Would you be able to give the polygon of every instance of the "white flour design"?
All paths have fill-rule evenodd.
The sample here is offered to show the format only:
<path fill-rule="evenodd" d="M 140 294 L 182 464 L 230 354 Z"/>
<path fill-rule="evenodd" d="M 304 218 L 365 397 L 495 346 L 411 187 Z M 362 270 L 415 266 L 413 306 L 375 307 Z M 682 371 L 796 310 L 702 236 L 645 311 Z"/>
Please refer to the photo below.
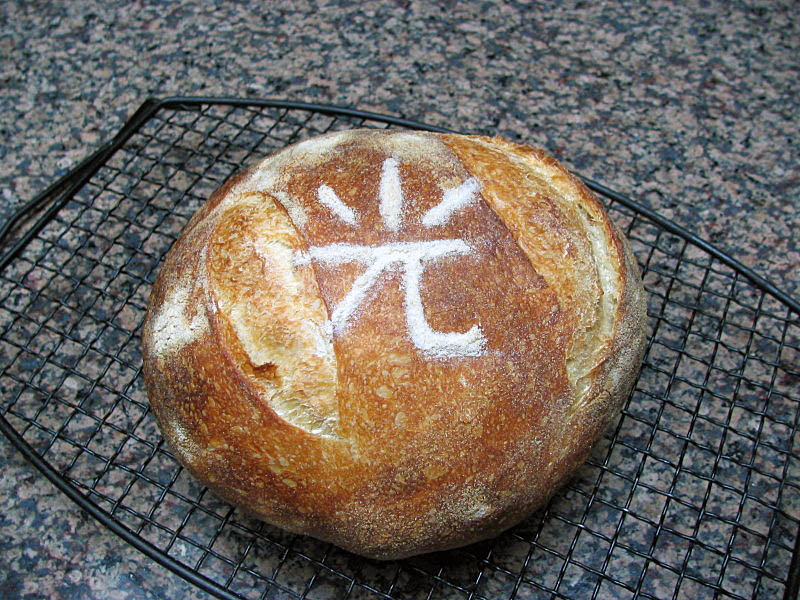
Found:
<path fill-rule="evenodd" d="M 367 269 L 355 280 L 351 289 L 345 297 L 332 311 L 331 322 L 334 334 L 340 334 L 346 330 L 352 317 L 382 273 L 388 270 L 402 271 L 406 322 L 411 340 L 418 349 L 431 358 L 478 356 L 484 352 L 486 340 L 480 327 L 476 324 L 464 333 L 435 331 L 426 320 L 420 293 L 420 281 L 427 264 L 448 257 L 470 254 L 473 250 L 463 239 L 443 239 L 439 240 L 391 243 L 379 246 L 368 246 L 337 243 L 326 246 L 310 247 L 308 252 L 297 256 L 295 262 L 300 265 L 315 261 L 328 265 L 336 265 L 359 261 Z M 379 189 L 379 208 L 385 227 L 396 231 L 402 225 L 404 201 L 397 161 L 391 157 L 384 161 Z M 425 213 L 421 223 L 428 228 L 445 224 L 455 212 L 476 200 L 479 187 L 478 181 L 471 177 L 459 187 L 444 191 L 442 202 Z M 342 202 L 330 187 L 323 185 L 318 190 L 317 198 L 345 223 L 353 225 L 359 220 L 357 213 Z"/>

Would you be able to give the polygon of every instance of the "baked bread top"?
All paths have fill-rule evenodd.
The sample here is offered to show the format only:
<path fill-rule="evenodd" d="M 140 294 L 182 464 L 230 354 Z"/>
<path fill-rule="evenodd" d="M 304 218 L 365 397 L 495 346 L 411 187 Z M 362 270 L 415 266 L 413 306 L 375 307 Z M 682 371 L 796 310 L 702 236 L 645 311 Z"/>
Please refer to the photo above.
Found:
<path fill-rule="evenodd" d="M 232 178 L 196 213 L 168 255 L 153 288 L 143 333 L 144 371 L 151 403 L 165 438 L 190 471 L 222 497 L 279 526 L 325 539 L 361 554 L 387 559 L 456 546 L 499 533 L 541 505 L 583 460 L 633 386 L 644 347 L 645 311 L 641 278 L 626 242 L 591 191 L 542 151 L 493 138 L 400 131 L 357 130 L 325 135 L 288 147 Z"/>

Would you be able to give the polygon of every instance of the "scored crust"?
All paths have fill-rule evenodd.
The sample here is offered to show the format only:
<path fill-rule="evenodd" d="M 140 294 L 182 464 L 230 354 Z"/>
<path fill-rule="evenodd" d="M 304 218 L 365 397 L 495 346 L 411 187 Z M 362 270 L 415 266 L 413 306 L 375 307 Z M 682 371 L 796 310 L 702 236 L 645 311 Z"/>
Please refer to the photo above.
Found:
<path fill-rule="evenodd" d="M 636 264 L 625 241 L 592 193 L 544 152 L 497 139 L 425 133 L 359 130 L 330 134 L 291 146 L 230 179 L 195 215 L 169 253 L 153 288 L 143 332 L 144 373 L 151 404 L 165 438 L 189 471 L 221 497 L 271 523 L 329 541 L 363 555 L 388 559 L 458 546 L 500 533 L 541 505 L 584 459 L 632 387 L 644 349 L 644 294 Z"/>

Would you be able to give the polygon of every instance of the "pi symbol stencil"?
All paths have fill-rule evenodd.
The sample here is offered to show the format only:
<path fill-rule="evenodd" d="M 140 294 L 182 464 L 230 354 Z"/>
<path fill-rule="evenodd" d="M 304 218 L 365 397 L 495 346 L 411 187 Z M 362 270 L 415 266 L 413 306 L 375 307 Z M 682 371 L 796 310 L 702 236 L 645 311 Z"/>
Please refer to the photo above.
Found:
<path fill-rule="evenodd" d="M 357 277 L 348 293 L 332 310 L 331 323 L 334 335 L 344 333 L 357 315 L 357 310 L 365 301 L 370 290 L 379 283 L 381 275 L 387 271 L 400 272 L 404 296 L 405 321 L 411 341 L 421 352 L 430 358 L 471 357 L 479 356 L 485 352 L 486 339 L 480 327 L 474 324 L 467 332 L 443 332 L 434 330 L 427 321 L 420 292 L 421 278 L 427 266 L 448 257 L 468 255 L 474 250 L 464 239 L 439 239 L 425 241 L 397 242 L 374 246 L 339 243 L 323 246 L 311 246 L 308 251 L 297 256 L 295 260 L 296 264 L 307 264 L 314 261 L 330 266 L 356 262 L 365 266 L 363 273 Z M 397 160 L 388 157 L 383 163 L 379 188 L 379 212 L 384 225 L 388 230 L 397 231 L 402 228 L 404 219 L 404 200 Z M 430 228 L 447 223 L 456 212 L 478 199 L 479 185 L 477 179 L 469 178 L 459 186 L 445 191 L 441 202 L 426 212 L 421 220 L 423 226 Z M 357 212 L 343 202 L 332 188 L 322 184 L 317 191 L 317 200 L 346 225 L 357 226 L 360 217 Z"/>

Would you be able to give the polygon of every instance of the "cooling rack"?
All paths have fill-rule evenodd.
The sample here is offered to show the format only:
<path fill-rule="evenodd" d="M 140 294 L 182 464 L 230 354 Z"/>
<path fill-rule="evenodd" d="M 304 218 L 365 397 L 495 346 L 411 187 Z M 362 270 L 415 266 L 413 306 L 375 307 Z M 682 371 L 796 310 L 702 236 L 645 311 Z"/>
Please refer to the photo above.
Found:
<path fill-rule="evenodd" d="M 800 304 L 713 247 L 632 200 L 590 181 L 631 241 L 649 293 L 649 338 L 644 366 L 632 396 L 587 463 L 544 509 L 498 538 L 455 551 L 391 562 L 368 561 L 311 538 L 289 534 L 254 520 L 215 498 L 185 472 L 159 436 L 142 383 L 139 337 L 149 291 L 163 257 L 194 211 L 224 180 L 241 167 L 304 137 L 352 127 L 402 127 L 441 130 L 396 118 L 340 108 L 288 102 L 201 98 L 171 98 L 144 102 L 116 137 L 16 213 L 0 232 L 0 427 L 13 445 L 74 502 L 143 553 L 219 598 L 476 598 L 795 598 L 799 587 L 800 457 L 797 446 L 800 379 Z"/>

